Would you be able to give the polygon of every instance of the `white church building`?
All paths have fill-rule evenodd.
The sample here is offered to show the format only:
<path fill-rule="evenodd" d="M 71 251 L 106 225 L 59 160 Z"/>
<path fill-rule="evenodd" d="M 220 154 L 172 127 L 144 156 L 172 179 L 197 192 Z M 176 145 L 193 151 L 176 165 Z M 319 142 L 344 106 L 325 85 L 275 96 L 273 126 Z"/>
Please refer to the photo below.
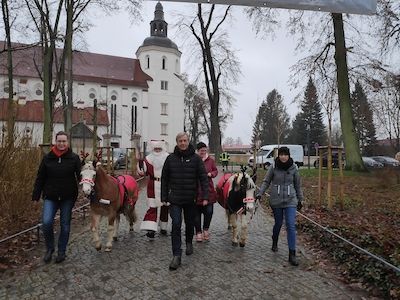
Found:
<path fill-rule="evenodd" d="M 155 139 L 165 140 L 168 146 L 168 151 L 173 151 L 176 134 L 184 129 L 184 83 L 181 77 L 181 53 L 176 44 L 168 38 L 168 25 L 164 19 L 162 3 L 156 3 L 154 18 L 150 23 L 150 35 L 136 51 L 136 58 L 128 58 L 76 51 L 73 55 L 73 126 L 85 124 L 89 131 L 93 130 L 94 100 L 97 99 L 97 133 L 99 140 L 99 146 L 109 146 L 105 143 L 117 148 L 132 148 L 132 136 L 139 134 L 142 151 L 150 140 Z M 19 135 L 28 135 L 33 145 L 42 143 L 43 127 L 43 84 L 36 69 L 41 60 L 41 50 L 38 46 L 13 52 L 14 92 L 14 100 L 17 104 L 16 129 Z M 8 89 L 7 65 L 6 52 L 2 52 L 0 56 L 0 127 L 3 133 L 0 138 L 4 138 L 5 127 L 7 123 Z M 54 133 L 64 129 L 61 94 L 56 100 L 53 116 Z M 5 48 L 4 42 L 0 42 L 1 49 Z"/>

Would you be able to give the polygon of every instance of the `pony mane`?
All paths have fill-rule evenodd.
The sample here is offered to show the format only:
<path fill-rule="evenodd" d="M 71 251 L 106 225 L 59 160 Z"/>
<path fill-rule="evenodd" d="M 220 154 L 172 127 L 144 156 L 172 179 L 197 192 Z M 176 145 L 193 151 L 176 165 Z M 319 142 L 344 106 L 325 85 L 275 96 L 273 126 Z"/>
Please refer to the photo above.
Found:
<path fill-rule="evenodd" d="M 239 174 L 238 172 L 237 182 L 239 183 L 241 180 L 243 176 L 243 173 L 244 175 L 247 180 L 247 189 L 254 189 L 256 186 L 250 175 L 246 173 L 240 172 Z"/>

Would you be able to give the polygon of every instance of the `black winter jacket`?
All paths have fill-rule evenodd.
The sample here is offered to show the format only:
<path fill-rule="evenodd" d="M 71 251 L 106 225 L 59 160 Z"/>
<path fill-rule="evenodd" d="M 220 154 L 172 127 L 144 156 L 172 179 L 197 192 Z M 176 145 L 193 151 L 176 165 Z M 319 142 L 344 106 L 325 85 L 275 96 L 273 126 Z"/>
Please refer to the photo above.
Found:
<path fill-rule="evenodd" d="M 78 155 L 74 153 L 70 149 L 59 158 L 51 151 L 43 157 L 42 161 L 39 167 L 32 196 L 32 201 L 39 201 L 42 193 L 43 199 L 56 200 L 72 199 L 74 201 L 76 200 L 78 193 L 78 182 L 80 179 L 81 163 Z"/>
<path fill-rule="evenodd" d="M 168 156 L 163 167 L 161 179 L 161 201 L 181 205 L 195 203 L 198 190 L 198 186 L 199 182 L 203 193 L 203 199 L 208 201 L 208 179 L 204 164 L 201 158 L 196 154 L 193 146 L 190 143 L 188 149 L 182 151 L 176 146 L 173 153 Z"/>

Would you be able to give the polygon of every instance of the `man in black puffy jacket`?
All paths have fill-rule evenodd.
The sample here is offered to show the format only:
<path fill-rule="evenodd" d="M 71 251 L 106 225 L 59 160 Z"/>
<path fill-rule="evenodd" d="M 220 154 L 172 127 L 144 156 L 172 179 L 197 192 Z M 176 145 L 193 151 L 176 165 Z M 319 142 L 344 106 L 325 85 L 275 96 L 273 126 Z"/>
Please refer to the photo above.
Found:
<path fill-rule="evenodd" d="M 161 200 L 164 205 L 170 205 L 170 214 L 172 221 L 172 246 L 173 258 L 169 266 L 169 270 L 175 270 L 181 265 L 181 238 L 182 210 L 184 217 L 185 225 L 186 247 L 186 255 L 191 255 L 193 252 L 192 242 L 194 233 L 195 204 L 199 183 L 203 192 L 203 200 L 208 200 L 208 180 L 206 171 L 202 159 L 195 153 L 195 149 L 189 142 L 189 136 L 185 133 L 179 133 L 176 138 L 177 145 L 173 153 L 168 156 L 163 167 L 161 181 Z"/>

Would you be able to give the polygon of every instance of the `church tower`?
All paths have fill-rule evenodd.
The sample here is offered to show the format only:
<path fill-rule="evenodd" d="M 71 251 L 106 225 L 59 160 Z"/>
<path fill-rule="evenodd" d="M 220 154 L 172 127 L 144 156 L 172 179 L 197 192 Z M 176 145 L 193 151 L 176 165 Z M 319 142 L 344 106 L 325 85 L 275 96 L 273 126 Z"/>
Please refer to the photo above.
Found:
<path fill-rule="evenodd" d="M 149 87 L 147 94 L 147 100 L 143 104 L 143 121 L 148 123 L 143 124 L 144 130 L 143 135 L 149 141 L 153 139 L 162 139 L 166 141 L 168 145 L 168 151 L 172 151 L 175 144 L 175 137 L 178 132 L 182 132 L 184 127 L 184 83 L 181 78 L 180 63 L 181 53 L 175 43 L 168 38 L 168 24 L 164 18 L 164 13 L 162 4 L 158 2 L 155 7 L 154 18 L 150 23 L 150 36 L 146 38 L 138 49 L 136 55 L 139 60 L 143 71 L 152 77 L 153 81 L 148 81 Z"/>

